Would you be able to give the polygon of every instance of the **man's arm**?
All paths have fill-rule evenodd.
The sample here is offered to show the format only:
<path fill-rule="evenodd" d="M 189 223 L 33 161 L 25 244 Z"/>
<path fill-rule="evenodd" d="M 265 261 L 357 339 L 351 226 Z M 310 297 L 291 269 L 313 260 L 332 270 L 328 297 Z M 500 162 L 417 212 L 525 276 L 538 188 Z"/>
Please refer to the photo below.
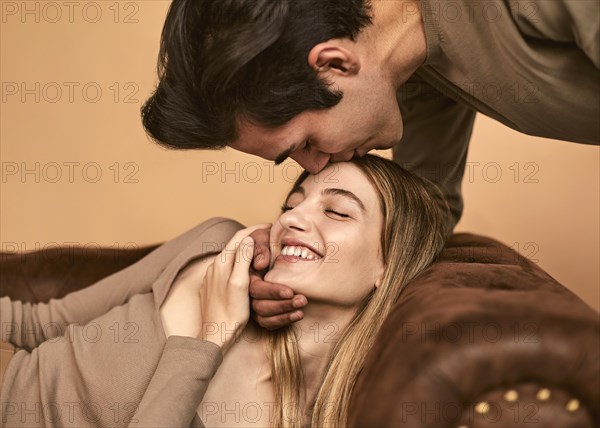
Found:
<path fill-rule="evenodd" d="M 461 184 L 464 173 L 466 159 L 475 116 L 475 111 L 458 103 L 436 90 L 415 73 L 398 91 L 397 96 L 404 123 L 404 131 L 402 140 L 393 150 L 394 160 L 403 167 L 433 182 L 438 185 L 450 207 L 452 218 L 448 219 L 447 236 L 449 236 L 460 219 L 463 211 L 463 203 L 461 191 Z"/>

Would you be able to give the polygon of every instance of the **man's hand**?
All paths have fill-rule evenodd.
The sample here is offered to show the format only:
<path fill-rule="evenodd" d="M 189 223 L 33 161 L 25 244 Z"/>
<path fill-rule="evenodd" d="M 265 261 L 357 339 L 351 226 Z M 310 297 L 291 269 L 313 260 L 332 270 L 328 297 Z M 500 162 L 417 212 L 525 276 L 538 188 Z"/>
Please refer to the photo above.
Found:
<path fill-rule="evenodd" d="M 270 330 L 274 330 L 290 324 L 303 318 L 304 314 L 299 308 L 304 307 L 307 303 L 306 297 L 302 295 L 294 295 L 293 290 L 285 285 L 272 283 L 263 280 L 262 272 L 269 267 L 270 259 L 269 236 L 269 228 L 265 229 L 257 229 L 250 235 L 254 241 L 253 269 L 250 269 L 250 283 L 249 288 L 251 308 L 251 317 L 261 326 Z"/>

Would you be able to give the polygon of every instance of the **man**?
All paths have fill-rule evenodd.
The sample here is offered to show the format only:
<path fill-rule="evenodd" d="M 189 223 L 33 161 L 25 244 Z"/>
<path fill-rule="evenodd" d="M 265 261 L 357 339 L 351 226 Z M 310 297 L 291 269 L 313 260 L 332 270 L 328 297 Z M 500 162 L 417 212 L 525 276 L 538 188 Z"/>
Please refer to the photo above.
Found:
<path fill-rule="evenodd" d="M 556 0 L 535 2 L 520 0 L 380 0 L 175 0 L 169 10 L 162 36 L 159 65 L 160 85 L 141 110 L 146 131 L 159 143 L 175 149 L 213 149 L 227 146 L 280 163 L 289 156 L 312 173 L 320 170 L 329 162 L 344 161 L 372 150 L 393 147 L 394 159 L 405 167 L 434 181 L 442 189 L 453 215 L 448 221 L 449 235 L 460 218 L 463 207 L 460 187 L 475 114 L 479 111 L 522 133 L 587 144 L 600 143 L 600 88 L 599 3 L 595 0 Z M 264 327 L 275 328 L 300 318 L 306 299 L 282 285 L 265 283 L 255 276 L 251 288 L 255 317 Z M 253 266 L 263 270 L 268 262 L 267 230 L 254 238 L 262 249 Z"/>

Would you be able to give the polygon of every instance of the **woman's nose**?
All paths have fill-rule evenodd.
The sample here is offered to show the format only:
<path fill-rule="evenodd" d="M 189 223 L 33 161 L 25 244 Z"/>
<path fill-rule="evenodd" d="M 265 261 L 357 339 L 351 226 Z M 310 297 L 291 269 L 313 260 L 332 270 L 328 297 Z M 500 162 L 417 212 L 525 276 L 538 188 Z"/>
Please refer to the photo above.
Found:
<path fill-rule="evenodd" d="M 279 220 L 281 224 L 285 229 L 306 232 L 310 231 L 311 227 L 310 220 L 304 209 L 299 205 L 296 207 L 286 212 L 281 215 Z"/>

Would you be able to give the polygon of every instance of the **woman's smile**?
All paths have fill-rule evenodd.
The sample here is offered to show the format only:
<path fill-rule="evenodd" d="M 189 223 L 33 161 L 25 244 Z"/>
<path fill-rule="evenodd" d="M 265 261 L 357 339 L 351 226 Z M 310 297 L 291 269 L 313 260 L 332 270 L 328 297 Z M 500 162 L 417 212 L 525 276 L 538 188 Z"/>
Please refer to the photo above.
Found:
<path fill-rule="evenodd" d="M 322 259 L 324 255 L 323 252 L 318 250 L 319 245 L 313 246 L 306 243 L 300 240 L 290 238 L 286 238 L 282 240 L 280 255 L 275 259 L 275 263 L 279 260 L 287 262 L 295 263 L 299 261 L 312 261 L 316 262 Z"/>
<path fill-rule="evenodd" d="M 292 188 L 285 201 L 278 219 L 274 221 L 270 232 L 271 254 L 274 258 L 272 268 L 264 275 L 264 280 L 289 286 L 296 294 L 303 294 L 313 306 L 317 302 L 335 307 L 353 307 L 372 291 L 384 267 L 379 236 L 382 230 L 383 217 L 377 192 L 365 174 L 353 163 L 330 164 L 319 174 L 305 177 Z"/>

